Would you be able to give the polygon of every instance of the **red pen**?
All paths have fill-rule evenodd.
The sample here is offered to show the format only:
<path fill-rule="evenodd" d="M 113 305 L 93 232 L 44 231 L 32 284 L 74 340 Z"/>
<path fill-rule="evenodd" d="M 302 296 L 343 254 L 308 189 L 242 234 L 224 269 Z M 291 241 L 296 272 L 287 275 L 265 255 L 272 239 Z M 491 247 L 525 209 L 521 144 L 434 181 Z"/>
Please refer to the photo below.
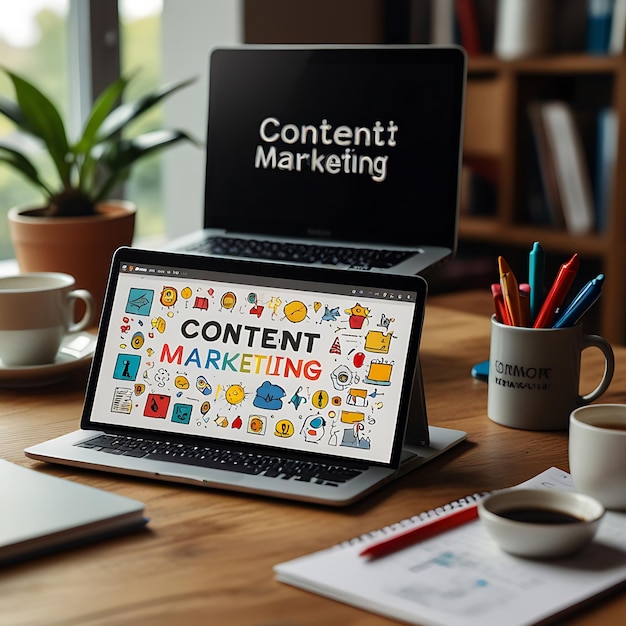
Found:
<path fill-rule="evenodd" d="M 370 545 L 360 552 L 359 556 L 364 556 L 375 558 L 386 555 L 418 542 L 432 537 L 438 534 L 461 525 L 478 517 L 478 504 L 472 504 L 457 509 L 418 526 L 391 537 Z"/>
<path fill-rule="evenodd" d="M 547 295 L 534 323 L 534 328 L 544 328 L 551 327 L 557 311 L 564 301 L 575 277 L 579 267 L 578 253 L 575 253 L 570 260 L 562 264 L 551 288 Z"/>
<path fill-rule="evenodd" d="M 494 301 L 496 319 L 501 323 L 507 325 L 511 325 L 507 308 L 505 305 L 501 286 L 498 282 L 491 284 L 492 297 Z"/>

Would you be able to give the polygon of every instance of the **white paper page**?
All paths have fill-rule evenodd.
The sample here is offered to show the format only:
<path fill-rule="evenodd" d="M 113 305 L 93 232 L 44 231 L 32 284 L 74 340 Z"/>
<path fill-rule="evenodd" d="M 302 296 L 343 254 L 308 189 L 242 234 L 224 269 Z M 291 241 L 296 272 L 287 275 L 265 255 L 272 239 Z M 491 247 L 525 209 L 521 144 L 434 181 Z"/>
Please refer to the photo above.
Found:
<path fill-rule="evenodd" d="M 602 522 L 594 542 L 579 553 L 564 559 L 540 561 L 518 558 L 503 552 L 488 535 L 478 520 L 380 559 L 368 560 L 358 556 L 367 543 L 334 548 L 276 566 L 278 579 L 360 607 L 413 623 L 452 626 L 491 626 L 532 624 L 582 601 L 626 579 L 626 514 L 609 512 Z M 568 474 L 552 468 L 528 482 L 523 486 L 572 489 Z"/>

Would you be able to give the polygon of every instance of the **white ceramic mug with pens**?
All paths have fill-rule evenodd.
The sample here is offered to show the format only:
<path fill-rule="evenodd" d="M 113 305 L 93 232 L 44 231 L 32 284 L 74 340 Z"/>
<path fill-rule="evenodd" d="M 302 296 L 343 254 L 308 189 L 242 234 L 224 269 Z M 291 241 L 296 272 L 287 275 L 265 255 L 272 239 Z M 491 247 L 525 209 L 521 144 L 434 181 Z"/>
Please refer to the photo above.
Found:
<path fill-rule="evenodd" d="M 504 325 L 492 315 L 488 389 L 488 416 L 493 421 L 512 428 L 535 430 L 564 430 L 568 428 L 570 413 L 576 408 L 592 402 L 600 397 L 608 388 L 614 374 L 614 356 L 610 344 L 601 336 L 584 334 L 580 322 L 574 326 L 559 328 L 533 328 Z M 579 393 L 582 351 L 595 347 L 604 355 L 604 370 L 595 389 L 583 395 Z"/>
<path fill-rule="evenodd" d="M 491 320 L 491 338 L 488 383 L 488 417 L 496 422 L 514 428 L 537 430 L 565 430 L 568 426 L 570 413 L 576 408 L 590 403 L 599 398 L 608 388 L 614 374 L 614 355 L 610 344 L 601 336 L 584 334 L 581 321 L 584 315 L 600 297 L 604 276 L 600 275 L 590 281 L 565 306 L 566 298 L 580 267 L 577 253 L 562 264 L 550 289 L 544 296 L 544 254 L 539 242 L 535 242 L 529 256 L 529 284 L 530 298 L 524 299 L 518 281 L 503 257 L 498 258 L 500 281 L 499 289 L 492 288 L 496 313 Z M 593 347 L 600 350 L 604 358 L 604 371 L 597 386 L 586 394 L 580 395 L 581 356 L 583 351 Z"/>

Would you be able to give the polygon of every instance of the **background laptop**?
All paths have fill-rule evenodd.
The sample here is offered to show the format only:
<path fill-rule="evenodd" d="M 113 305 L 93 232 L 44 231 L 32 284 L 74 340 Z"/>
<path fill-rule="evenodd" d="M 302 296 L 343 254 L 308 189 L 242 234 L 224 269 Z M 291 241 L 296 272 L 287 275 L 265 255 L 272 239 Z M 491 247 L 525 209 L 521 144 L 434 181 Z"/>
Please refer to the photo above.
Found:
<path fill-rule="evenodd" d="M 413 46 L 254 47 L 213 50 L 210 60 L 204 231 L 175 241 L 168 248 L 226 256 L 244 256 L 282 261 L 415 274 L 452 256 L 456 248 L 458 199 L 466 56 L 460 48 Z"/>
<path fill-rule="evenodd" d="M 427 287 L 423 278 L 212 258 L 123 248 L 115 254 L 79 431 L 24 450 L 30 458 L 135 475 L 337 505 L 350 503 L 395 477 L 427 461 L 465 438 L 464 432 L 428 427 L 421 386 L 414 384 Z M 412 446 L 404 441 L 409 417 Z"/>

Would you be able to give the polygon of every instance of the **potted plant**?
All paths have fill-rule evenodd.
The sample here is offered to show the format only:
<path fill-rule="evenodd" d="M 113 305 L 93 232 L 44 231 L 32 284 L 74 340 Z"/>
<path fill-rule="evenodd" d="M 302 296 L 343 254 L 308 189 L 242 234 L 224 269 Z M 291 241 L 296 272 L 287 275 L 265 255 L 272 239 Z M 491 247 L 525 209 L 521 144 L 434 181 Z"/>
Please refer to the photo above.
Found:
<path fill-rule="evenodd" d="M 102 303 L 112 254 L 119 246 L 132 244 L 136 209 L 132 203 L 110 199 L 109 194 L 128 177 L 133 165 L 146 156 L 185 140 L 192 138 L 182 130 L 158 130 L 128 137 L 128 127 L 162 100 L 191 82 L 186 81 L 166 86 L 147 94 L 132 102 L 121 102 L 130 79 L 122 76 L 107 87 L 94 104 L 84 125 L 81 136 L 74 142 L 70 141 L 58 108 L 34 85 L 19 75 L 4 69 L 15 89 L 15 101 L 0 97 L 0 112 L 14 123 L 19 130 L 33 137 L 42 144 L 53 165 L 53 181 L 48 181 L 26 153 L 8 145 L 0 144 L 0 160 L 22 175 L 42 193 L 44 201 L 40 207 L 14 207 L 9 210 L 9 229 L 20 271 L 60 271 L 74 275 L 78 287 L 91 291 L 99 309 Z"/>

